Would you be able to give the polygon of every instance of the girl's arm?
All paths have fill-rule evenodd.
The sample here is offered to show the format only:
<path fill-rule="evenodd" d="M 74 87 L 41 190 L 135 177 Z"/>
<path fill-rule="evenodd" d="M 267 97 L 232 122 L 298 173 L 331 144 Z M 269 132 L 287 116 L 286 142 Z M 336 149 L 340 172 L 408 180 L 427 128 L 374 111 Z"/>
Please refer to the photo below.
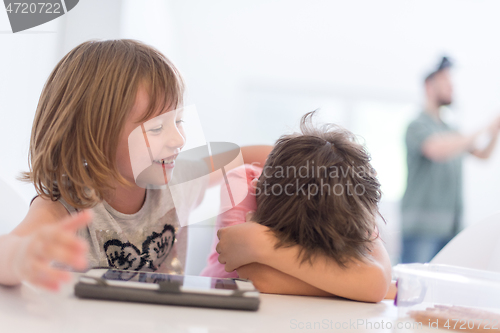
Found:
<path fill-rule="evenodd" d="M 268 156 L 272 150 L 274 146 L 266 145 L 255 145 L 253 146 L 247 146 L 241 147 L 241 149 L 244 161 L 245 164 L 249 164 L 263 168 Z"/>
<path fill-rule="evenodd" d="M 79 269 L 87 268 L 86 255 L 88 248 L 87 243 L 76 236 L 76 231 L 91 221 L 91 215 L 88 211 L 69 217 L 62 204 L 38 197 L 34 200 L 24 220 L 9 234 L 0 236 L 0 253 L 5 254 L 0 257 L 0 284 L 7 285 L 16 285 L 24 281 L 53 290 L 57 290 L 61 282 L 68 281 L 71 277 L 69 273 L 55 269 L 51 266 L 52 260 Z"/>
<path fill-rule="evenodd" d="M 233 151 L 229 151 L 212 156 L 212 158 L 206 158 L 204 159 L 210 171 L 209 187 L 218 185 L 223 182 L 223 176 L 221 172 L 213 172 L 212 161 L 224 161 L 228 160 L 232 162 L 225 165 L 224 169 L 226 173 L 231 170 L 241 165 L 241 161 L 237 159 L 233 159 L 237 152 Z M 273 147 L 266 145 L 258 145 L 254 146 L 246 146 L 240 148 L 244 164 L 249 164 L 260 167 L 263 167 L 267 158 Z"/>
<path fill-rule="evenodd" d="M 339 266 L 333 259 L 318 255 L 312 258 L 311 263 L 305 262 L 301 264 L 298 258 L 300 247 L 296 245 L 291 247 L 274 249 L 276 241 L 274 234 L 270 233 L 268 228 L 252 222 L 248 222 L 239 225 L 220 229 L 218 233 L 220 241 L 216 248 L 219 253 L 219 261 L 225 265 L 226 271 L 232 271 L 237 268 L 253 262 L 264 264 L 296 278 L 312 286 L 331 294 L 351 299 L 370 302 L 378 302 L 384 298 L 388 291 L 391 278 L 391 267 L 388 255 L 379 237 L 373 241 L 371 251 L 368 258 L 363 261 L 353 260 L 344 268 Z"/>

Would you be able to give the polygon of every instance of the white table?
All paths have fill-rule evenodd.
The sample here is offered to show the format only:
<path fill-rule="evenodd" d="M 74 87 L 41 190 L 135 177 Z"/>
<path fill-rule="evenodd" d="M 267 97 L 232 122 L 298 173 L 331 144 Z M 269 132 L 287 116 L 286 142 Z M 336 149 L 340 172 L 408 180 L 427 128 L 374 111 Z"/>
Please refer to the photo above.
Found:
<path fill-rule="evenodd" d="M 387 328 L 387 322 L 397 323 L 397 309 L 390 300 L 375 304 L 370 304 L 333 298 L 270 295 L 262 294 L 260 308 L 257 312 L 186 307 L 77 299 L 73 294 L 73 284 L 68 284 L 59 293 L 51 293 L 25 285 L 13 288 L 0 287 L 0 332 L 16 333 L 21 332 L 39 333 L 80 332 L 133 333 L 174 332 L 199 333 L 226 332 L 333 332 L 336 325 L 345 325 L 341 331 L 354 332 L 375 331 L 379 332 L 400 330 Z M 370 330 L 362 321 L 380 325 L 384 322 L 384 329 Z M 357 326 L 348 326 L 357 322 Z M 312 325 L 310 330 L 307 325 Z"/>

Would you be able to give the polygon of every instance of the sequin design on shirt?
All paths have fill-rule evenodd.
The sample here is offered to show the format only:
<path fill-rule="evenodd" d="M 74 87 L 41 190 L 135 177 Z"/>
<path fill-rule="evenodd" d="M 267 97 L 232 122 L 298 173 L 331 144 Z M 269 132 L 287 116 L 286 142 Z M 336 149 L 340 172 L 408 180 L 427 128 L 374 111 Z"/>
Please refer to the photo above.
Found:
<path fill-rule="evenodd" d="M 105 242 L 104 247 L 104 251 L 106 255 L 109 266 L 120 270 L 137 270 L 146 269 L 156 271 L 168 256 L 175 242 L 175 230 L 173 226 L 169 224 L 165 224 L 161 233 L 154 232 L 146 238 L 142 245 L 142 252 L 133 244 L 127 241 L 125 243 L 118 239 L 111 239 Z"/>

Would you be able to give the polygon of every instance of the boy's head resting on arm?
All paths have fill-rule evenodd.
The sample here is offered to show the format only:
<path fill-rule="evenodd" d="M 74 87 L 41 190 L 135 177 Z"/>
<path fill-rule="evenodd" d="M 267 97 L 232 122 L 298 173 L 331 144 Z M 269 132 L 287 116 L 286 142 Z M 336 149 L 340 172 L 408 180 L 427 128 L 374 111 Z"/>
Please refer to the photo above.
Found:
<path fill-rule="evenodd" d="M 104 198 L 109 191 L 115 188 L 116 184 L 133 185 L 134 178 L 128 175 L 131 169 L 126 137 L 128 128 L 131 123 L 130 116 L 139 91 L 145 91 L 149 102 L 144 112 L 135 120 L 135 127 L 166 110 L 172 110 L 182 105 L 184 85 L 180 74 L 170 61 L 156 49 L 134 40 L 87 41 L 73 49 L 59 62 L 48 78 L 40 97 L 33 125 L 30 146 L 30 171 L 22 174 L 22 179 L 34 183 L 37 193 L 54 201 L 62 198 L 73 207 L 80 208 L 92 207 Z"/>
<path fill-rule="evenodd" d="M 270 228 L 276 235 L 279 240 L 277 246 L 302 245 L 301 261 L 309 260 L 315 253 L 321 253 L 334 259 L 343 267 L 350 259 L 362 259 L 366 256 L 369 244 L 376 229 L 376 217 L 381 196 L 380 186 L 370 162 L 370 156 L 364 147 L 355 141 L 355 137 L 352 133 L 333 124 L 326 124 L 319 127 L 312 126 L 313 111 L 303 116 L 301 123 L 301 133 L 281 136 L 268 158 L 256 187 L 257 208 L 253 220 Z"/>

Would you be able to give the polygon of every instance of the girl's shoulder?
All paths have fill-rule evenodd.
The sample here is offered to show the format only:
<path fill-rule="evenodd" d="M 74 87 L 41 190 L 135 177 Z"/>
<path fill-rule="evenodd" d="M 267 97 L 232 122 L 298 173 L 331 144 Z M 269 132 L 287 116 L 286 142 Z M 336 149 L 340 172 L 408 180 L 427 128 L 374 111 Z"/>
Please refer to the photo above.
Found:
<path fill-rule="evenodd" d="M 54 218 L 55 220 L 59 220 L 68 216 L 69 214 L 67 209 L 60 200 L 56 201 L 53 201 L 47 198 L 42 197 L 37 195 L 32 201 L 29 209 L 28 214 L 32 213 L 34 214 L 48 216 Z"/>
<path fill-rule="evenodd" d="M 31 202 L 27 215 L 21 222 L 11 233 L 21 236 L 28 235 L 37 230 L 41 227 L 52 224 L 57 223 L 67 217 L 69 213 L 68 212 L 61 202 L 48 199 L 37 195 Z"/>

